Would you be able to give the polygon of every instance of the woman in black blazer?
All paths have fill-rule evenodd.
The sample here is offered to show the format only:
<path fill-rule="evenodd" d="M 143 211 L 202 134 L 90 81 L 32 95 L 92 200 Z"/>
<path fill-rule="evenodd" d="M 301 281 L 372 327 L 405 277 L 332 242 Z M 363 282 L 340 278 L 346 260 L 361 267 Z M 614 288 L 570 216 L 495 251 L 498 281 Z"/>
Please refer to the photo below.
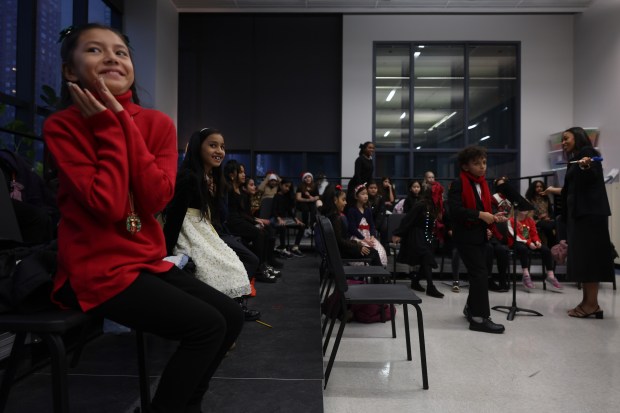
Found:
<path fill-rule="evenodd" d="M 573 309 L 569 310 L 568 315 L 572 317 L 584 318 L 592 316 L 602 319 L 603 313 L 598 304 L 598 296 L 599 282 L 613 281 L 614 274 L 612 249 L 608 227 L 608 218 L 611 214 L 605 187 L 601 162 L 592 161 L 592 158 L 601 155 L 593 148 L 586 132 L 581 127 L 573 127 L 564 132 L 562 138 L 562 147 L 570 161 L 577 161 L 577 163 L 569 163 L 561 194 L 564 212 L 561 217 L 567 221 L 567 238 L 568 244 L 567 267 L 568 279 L 583 283 L 583 300 Z"/>

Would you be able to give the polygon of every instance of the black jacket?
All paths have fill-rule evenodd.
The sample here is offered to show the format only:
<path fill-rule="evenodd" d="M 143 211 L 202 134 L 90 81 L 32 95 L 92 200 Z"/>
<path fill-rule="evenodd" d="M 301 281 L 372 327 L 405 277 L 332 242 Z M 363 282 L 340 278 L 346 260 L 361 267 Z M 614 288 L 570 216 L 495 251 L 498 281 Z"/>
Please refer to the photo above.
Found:
<path fill-rule="evenodd" d="M 448 204 L 450 212 L 451 223 L 453 234 L 453 241 L 457 244 L 472 244 L 479 245 L 487 242 L 487 236 L 486 231 L 488 226 L 485 222 L 479 219 L 479 215 L 480 211 L 484 211 L 484 207 L 473 182 L 471 184 L 476 201 L 476 209 L 467 208 L 463 205 L 462 198 L 462 193 L 463 189 L 461 180 L 458 178 L 451 183 L 448 193 Z"/>

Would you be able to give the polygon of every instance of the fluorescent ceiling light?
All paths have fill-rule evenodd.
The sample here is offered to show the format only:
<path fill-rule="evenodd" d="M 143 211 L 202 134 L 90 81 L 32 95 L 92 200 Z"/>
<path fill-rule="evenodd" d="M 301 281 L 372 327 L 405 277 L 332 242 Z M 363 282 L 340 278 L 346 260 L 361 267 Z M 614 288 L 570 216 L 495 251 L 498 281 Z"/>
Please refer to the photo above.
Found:
<path fill-rule="evenodd" d="M 387 130 L 389 131 L 387 131 L 384 133 L 384 137 L 388 137 L 391 131 Z"/>
<path fill-rule="evenodd" d="M 482 141 L 486 140 L 490 138 L 490 135 L 486 135 L 488 136 L 485 136 L 481 138 L 480 137 L 480 141 Z"/>
<path fill-rule="evenodd" d="M 430 131 L 436 128 L 445 122 L 457 113 L 456 111 L 454 112 L 453 112 L 449 115 L 444 116 L 441 120 L 436 123 L 430 128 L 428 130 Z"/>
<path fill-rule="evenodd" d="M 475 124 L 468 126 L 468 130 L 470 130 L 478 126 L 478 123 L 475 123 Z"/>
<path fill-rule="evenodd" d="M 418 146 L 414 149 L 418 150 L 421 149 L 421 146 Z"/>
<path fill-rule="evenodd" d="M 403 80 L 410 79 L 410 77 L 389 76 L 376 76 L 376 79 L 390 80 L 392 79 L 399 80 Z"/>
<path fill-rule="evenodd" d="M 404 119 L 406 116 L 406 112 L 403 112 L 400 117 L 400 119 Z"/>
<path fill-rule="evenodd" d="M 414 52 L 414 58 L 418 58 L 421 54 L 421 52 Z"/>
<path fill-rule="evenodd" d="M 464 79 L 464 77 L 460 77 L 440 76 L 421 76 L 416 78 L 416 79 L 421 80 L 460 80 Z"/>
<path fill-rule="evenodd" d="M 386 99 L 387 102 L 391 101 L 395 94 L 396 90 L 394 89 L 392 89 L 392 90 L 389 94 Z"/>
<path fill-rule="evenodd" d="M 423 45 L 418 45 L 418 48 L 422 49 L 426 46 Z"/>

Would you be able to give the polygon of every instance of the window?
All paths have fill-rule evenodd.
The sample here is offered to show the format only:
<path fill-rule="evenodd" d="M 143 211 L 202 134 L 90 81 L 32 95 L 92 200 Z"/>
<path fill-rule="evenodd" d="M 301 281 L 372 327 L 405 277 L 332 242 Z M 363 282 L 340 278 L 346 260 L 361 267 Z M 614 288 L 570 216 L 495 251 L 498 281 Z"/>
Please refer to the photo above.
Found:
<path fill-rule="evenodd" d="M 122 2 L 118 0 L 45 0 L 28 1 L 14 0 L 3 0 L 0 4 L 0 31 L 3 35 L 1 40 L 0 57 L 0 147 L 19 152 L 31 161 L 36 170 L 42 171 L 44 147 L 41 135 L 41 131 L 44 120 L 54 110 L 55 100 L 60 93 L 61 75 L 59 32 L 70 25 L 80 25 L 92 20 L 118 28 L 122 27 L 120 9 Z"/>
<path fill-rule="evenodd" d="M 375 176 L 390 176 L 396 182 L 398 193 L 404 193 L 403 189 L 410 177 L 421 178 L 427 170 L 433 171 L 439 180 L 452 180 L 457 174 L 455 162 L 458 151 L 467 145 L 476 144 L 487 147 L 489 156 L 487 177 L 492 178 L 500 174 L 519 175 L 518 105 L 519 100 L 518 55 L 518 43 L 432 43 L 402 42 L 394 43 L 376 42 L 374 46 L 374 141 L 376 145 Z"/>

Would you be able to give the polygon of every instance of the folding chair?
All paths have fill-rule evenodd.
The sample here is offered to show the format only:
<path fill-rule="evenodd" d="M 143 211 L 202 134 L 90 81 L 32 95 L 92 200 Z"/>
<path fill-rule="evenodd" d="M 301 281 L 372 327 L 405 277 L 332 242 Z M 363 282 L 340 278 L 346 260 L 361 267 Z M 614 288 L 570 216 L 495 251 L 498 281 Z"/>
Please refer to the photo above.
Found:
<path fill-rule="evenodd" d="M 323 233 L 328 257 L 329 269 L 334 275 L 339 304 L 341 308 L 339 314 L 340 324 L 325 373 L 325 389 L 326 387 L 346 324 L 346 314 L 348 306 L 354 304 L 377 304 L 381 305 L 388 304 L 392 313 L 392 337 L 396 339 L 395 317 L 394 304 L 402 304 L 406 340 L 407 360 L 412 361 L 408 313 L 407 304 L 415 306 L 417 315 L 422 375 L 424 389 L 429 389 L 427 373 L 424 333 L 422 313 L 419 305 L 422 301 L 408 286 L 401 284 L 369 284 L 347 285 L 346 277 L 338 250 L 335 235 L 330 221 L 324 217 L 320 217 L 320 223 Z M 331 319 L 330 332 L 335 323 L 335 319 Z M 330 340 L 328 334 L 326 341 Z"/>

